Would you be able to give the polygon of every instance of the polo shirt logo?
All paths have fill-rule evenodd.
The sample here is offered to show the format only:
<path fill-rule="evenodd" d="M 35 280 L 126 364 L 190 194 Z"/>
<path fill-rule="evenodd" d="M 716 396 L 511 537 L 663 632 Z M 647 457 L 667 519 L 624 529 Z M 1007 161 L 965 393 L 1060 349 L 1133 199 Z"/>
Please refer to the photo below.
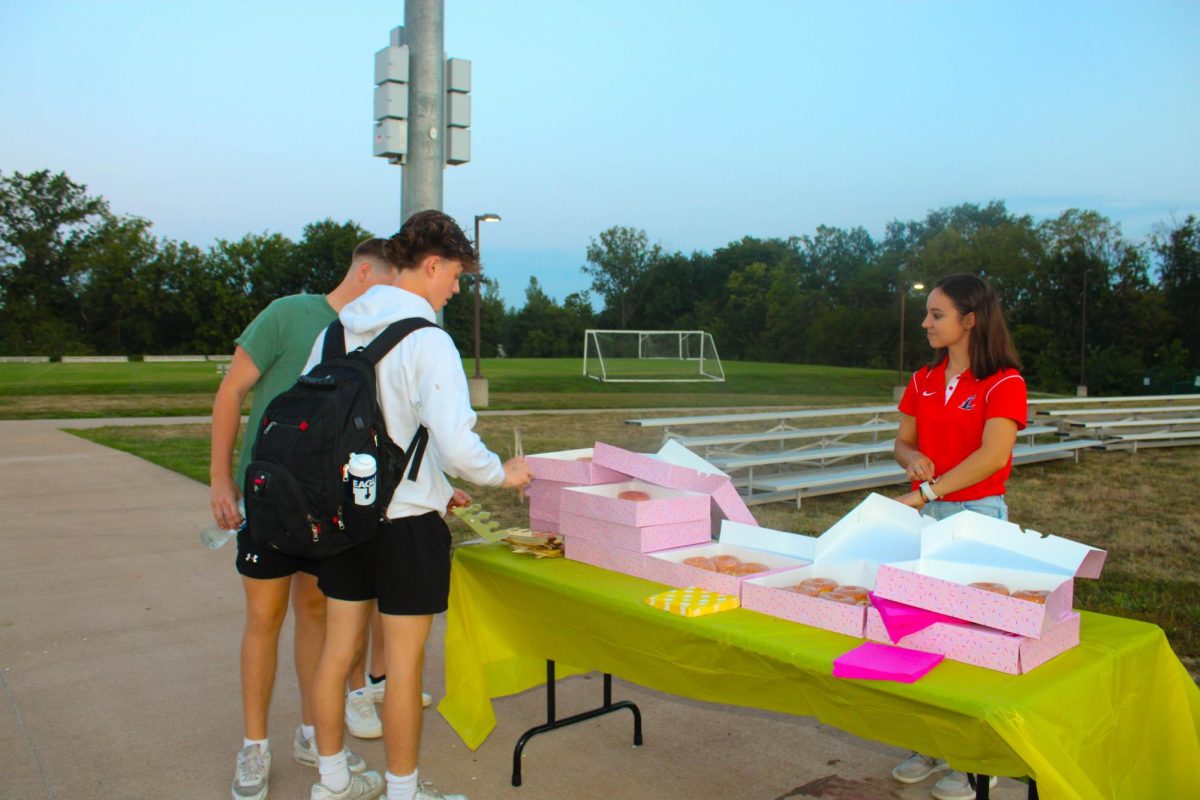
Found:
<path fill-rule="evenodd" d="M 962 410 L 969 411 L 974 410 L 975 404 L 976 395 L 971 395 L 958 407 Z"/>

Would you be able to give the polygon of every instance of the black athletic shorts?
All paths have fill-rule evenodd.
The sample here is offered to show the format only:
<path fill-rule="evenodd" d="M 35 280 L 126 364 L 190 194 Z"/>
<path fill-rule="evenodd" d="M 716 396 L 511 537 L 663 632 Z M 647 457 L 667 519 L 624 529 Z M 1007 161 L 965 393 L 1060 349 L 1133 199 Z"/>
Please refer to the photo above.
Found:
<path fill-rule="evenodd" d="M 420 516 L 392 519 L 381 525 L 374 538 L 320 564 L 318 587 L 330 598 L 347 601 L 377 600 L 380 613 L 395 615 L 431 615 L 446 611 L 448 604 L 451 549 L 451 534 L 440 514 L 432 511 Z"/>
<path fill-rule="evenodd" d="M 242 576 L 254 579 L 274 579 L 290 576 L 300 571 L 317 577 L 319 564 L 309 559 L 282 553 L 268 546 L 256 544 L 245 525 L 237 533 L 237 542 L 238 548 L 236 564 L 237 570 Z"/>

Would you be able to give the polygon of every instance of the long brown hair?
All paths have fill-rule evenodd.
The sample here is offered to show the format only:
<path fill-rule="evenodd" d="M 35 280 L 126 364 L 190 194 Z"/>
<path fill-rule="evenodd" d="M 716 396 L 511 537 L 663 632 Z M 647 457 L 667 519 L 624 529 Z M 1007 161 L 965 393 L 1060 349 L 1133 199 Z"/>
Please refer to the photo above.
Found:
<path fill-rule="evenodd" d="M 973 312 L 975 316 L 975 327 L 970 331 L 969 354 L 971 372 L 978 379 L 984 379 L 1004 368 L 1020 370 L 1022 366 L 1011 339 L 996 293 L 986 281 L 974 274 L 956 274 L 939 279 L 934 288 L 939 289 L 949 298 L 961 317 Z M 943 347 L 936 350 L 933 365 L 938 364 L 948 356 L 948 348 Z"/>

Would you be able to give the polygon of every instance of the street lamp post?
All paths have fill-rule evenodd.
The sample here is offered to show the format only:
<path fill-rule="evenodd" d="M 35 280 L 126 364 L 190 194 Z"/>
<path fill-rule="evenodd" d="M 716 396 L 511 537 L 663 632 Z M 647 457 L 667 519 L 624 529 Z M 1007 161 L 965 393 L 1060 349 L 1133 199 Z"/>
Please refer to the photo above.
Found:
<path fill-rule="evenodd" d="M 476 407 L 486 407 L 488 403 L 487 382 L 481 373 L 481 312 L 480 285 L 482 281 L 482 261 L 480 253 L 480 222 L 496 222 L 502 220 L 499 215 L 491 213 L 474 216 L 475 228 L 475 245 L 477 254 L 480 258 L 479 268 L 474 277 L 474 344 L 475 366 L 474 376 L 469 383 L 472 405 Z"/>
<path fill-rule="evenodd" d="M 910 284 L 905 282 L 901 284 L 900 297 L 900 318 L 899 343 L 897 393 L 902 393 L 905 385 L 904 378 L 904 363 L 903 358 L 904 352 L 906 307 L 906 298 L 909 291 L 914 290 L 920 291 L 924 289 L 924 284 L 919 282 Z"/>

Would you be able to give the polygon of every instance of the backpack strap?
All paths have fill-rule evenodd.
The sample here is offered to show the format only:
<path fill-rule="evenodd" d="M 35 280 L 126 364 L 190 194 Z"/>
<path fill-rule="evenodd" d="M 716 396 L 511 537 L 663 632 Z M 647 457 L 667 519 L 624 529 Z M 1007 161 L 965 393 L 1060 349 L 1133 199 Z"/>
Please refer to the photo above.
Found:
<path fill-rule="evenodd" d="M 438 327 L 435 323 L 420 317 L 413 317 L 392 323 L 363 348 L 363 354 L 371 363 L 376 365 L 397 345 L 411 333 L 422 328 L 433 327 Z"/>
<path fill-rule="evenodd" d="M 346 354 L 345 346 L 344 329 L 340 319 L 336 319 L 326 328 L 323 344 L 322 357 L 321 361 L 326 361 L 333 358 L 342 356 Z"/>
<path fill-rule="evenodd" d="M 417 330 L 430 327 L 439 327 L 435 323 L 420 317 L 412 317 L 392 323 L 363 348 L 363 356 L 375 365 L 406 337 Z M 423 425 L 419 425 L 405 453 L 406 462 L 400 465 L 401 474 L 407 466 L 407 478 L 413 481 L 417 478 L 429 438 L 428 430 Z"/>
<path fill-rule="evenodd" d="M 423 425 L 419 425 L 406 453 L 409 460 L 409 467 L 407 477 L 410 481 L 416 481 L 422 461 L 429 438 L 428 429 Z"/>

